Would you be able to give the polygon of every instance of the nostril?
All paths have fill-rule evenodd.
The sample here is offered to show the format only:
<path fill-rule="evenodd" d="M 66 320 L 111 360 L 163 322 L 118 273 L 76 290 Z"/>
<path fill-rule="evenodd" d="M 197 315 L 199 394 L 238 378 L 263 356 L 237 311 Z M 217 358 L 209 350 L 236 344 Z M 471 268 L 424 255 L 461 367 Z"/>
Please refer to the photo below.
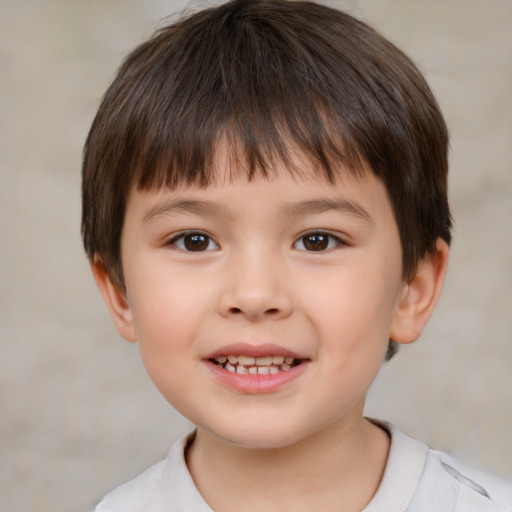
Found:
<path fill-rule="evenodd" d="M 270 308 L 264 311 L 264 315 L 273 316 L 275 316 L 279 314 L 279 308 Z M 235 315 L 243 314 L 244 310 L 240 308 L 236 307 L 233 307 L 229 309 L 229 313 Z"/>

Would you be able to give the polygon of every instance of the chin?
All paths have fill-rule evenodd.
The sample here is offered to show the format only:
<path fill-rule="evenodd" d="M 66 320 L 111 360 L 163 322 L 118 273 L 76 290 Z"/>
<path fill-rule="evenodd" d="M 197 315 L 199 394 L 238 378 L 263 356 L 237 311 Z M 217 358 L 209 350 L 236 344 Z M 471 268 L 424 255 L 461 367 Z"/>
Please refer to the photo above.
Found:
<path fill-rule="evenodd" d="M 235 436 L 221 437 L 222 440 L 234 446 L 237 446 L 241 448 L 257 450 L 276 450 L 285 448 L 293 444 L 301 438 L 294 439 L 286 436 L 266 435 L 260 433 L 250 436 L 244 434 Z"/>
<path fill-rule="evenodd" d="M 268 425 L 246 425 L 244 421 L 239 424 L 232 424 L 224 428 L 215 429 L 209 428 L 206 429 L 214 436 L 231 445 L 249 449 L 267 450 L 280 449 L 290 446 L 303 439 L 308 436 L 304 432 L 300 432 L 294 429 L 288 428 L 284 425 L 266 424 Z"/>

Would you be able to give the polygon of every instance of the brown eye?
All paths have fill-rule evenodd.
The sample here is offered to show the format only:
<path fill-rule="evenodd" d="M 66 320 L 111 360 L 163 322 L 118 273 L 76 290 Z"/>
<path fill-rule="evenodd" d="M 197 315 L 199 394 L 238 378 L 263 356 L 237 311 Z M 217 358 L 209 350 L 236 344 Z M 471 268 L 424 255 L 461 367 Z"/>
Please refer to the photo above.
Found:
<path fill-rule="evenodd" d="M 187 234 L 183 234 L 179 236 L 172 240 L 172 244 L 184 251 L 191 252 L 201 252 L 213 250 L 219 248 L 217 244 L 208 236 L 202 233 L 189 233 Z"/>
<path fill-rule="evenodd" d="M 190 251 L 203 251 L 207 249 L 209 243 L 209 239 L 206 236 L 198 234 L 194 234 L 192 235 L 186 235 L 183 239 L 185 248 Z"/>
<path fill-rule="evenodd" d="M 312 251 L 318 252 L 327 250 L 335 247 L 342 244 L 341 240 L 331 234 L 319 232 L 315 232 L 306 235 L 302 237 L 294 244 L 294 248 L 299 250 Z"/>
<path fill-rule="evenodd" d="M 327 235 L 321 234 L 313 234 L 307 236 L 303 238 L 304 247 L 310 251 L 319 251 L 324 250 L 328 247 L 329 239 Z"/>

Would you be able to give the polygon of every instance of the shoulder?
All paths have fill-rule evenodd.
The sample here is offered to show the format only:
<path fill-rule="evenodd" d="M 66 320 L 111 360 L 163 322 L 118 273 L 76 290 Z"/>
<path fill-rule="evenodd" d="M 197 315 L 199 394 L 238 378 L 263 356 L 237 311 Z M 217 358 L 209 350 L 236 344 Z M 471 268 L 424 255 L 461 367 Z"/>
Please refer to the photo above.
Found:
<path fill-rule="evenodd" d="M 162 461 L 149 468 L 136 478 L 117 487 L 108 493 L 101 501 L 94 510 L 94 512 L 138 512 L 148 510 L 148 507 L 152 507 L 152 503 L 160 499 L 162 493 L 161 484 L 163 469 L 165 461 Z"/>
<path fill-rule="evenodd" d="M 93 511 L 95 512 L 191 512 L 212 512 L 195 486 L 186 464 L 184 452 L 189 440 L 194 433 L 181 437 L 172 447 L 166 459 L 152 466 L 136 478 L 116 488 L 106 495 Z"/>
<path fill-rule="evenodd" d="M 457 500 L 458 510 L 467 510 L 469 506 L 481 506 L 477 510 L 501 511 L 512 512 L 512 482 L 497 477 L 470 466 L 459 461 L 446 453 L 435 450 L 429 450 L 425 471 L 424 481 L 431 480 L 433 482 L 443 479 L 456 486 L 458 491 Z"/>
<path fill-rule="evenodd" d="M 390 433 L 391 443 L 387 466 L 379 489 L 374 499 L 365 512 L 430 512 L 434 510 L 438 512 L 512 512 L 512 484 L 463 464 L 447 454 L 430 448 L 423 443 L 411 438 L 389 423 L 375 422 Z"/>

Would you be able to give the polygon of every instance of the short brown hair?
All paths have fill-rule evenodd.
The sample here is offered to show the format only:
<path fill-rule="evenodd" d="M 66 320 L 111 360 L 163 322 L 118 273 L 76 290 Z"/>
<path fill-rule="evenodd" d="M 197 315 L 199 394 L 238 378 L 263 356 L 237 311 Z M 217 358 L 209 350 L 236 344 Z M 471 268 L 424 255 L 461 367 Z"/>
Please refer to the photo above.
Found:
<path fill-rule="evenodd" d="M 449 243 L 451 222 L 447 196 L 447 129 L 437 103 L 420 72 L 407 56 L 366 24 L 341 11 L 308 1 L 264 0 L 234 0 L 187 16 L 157 32 L 152 38 L 135 49 L 125 60 L 102 102 L 90 130 L 84 150 L 82 196 L 82 235 L 88 257 L 100 257 L 115 284 L 124 287 L 120 243 L 127 197 L 132 186 L 146 189 L 183 183 L 207 185 L 215 178 L 213 166 L 219 140 L 228 140 L 235 160 L 242 161 L 249 176 L 271 174 L 272 163 L 279 159 L 292 170 L 290 148 L 301 151 L 324 178 L 332 182 L 340 162 L 357 174 L 365 161 L 388 190 L 401 237 L 404 279 L 411 278 L 419 261 L 434 249 L 438 237 Z"/>

